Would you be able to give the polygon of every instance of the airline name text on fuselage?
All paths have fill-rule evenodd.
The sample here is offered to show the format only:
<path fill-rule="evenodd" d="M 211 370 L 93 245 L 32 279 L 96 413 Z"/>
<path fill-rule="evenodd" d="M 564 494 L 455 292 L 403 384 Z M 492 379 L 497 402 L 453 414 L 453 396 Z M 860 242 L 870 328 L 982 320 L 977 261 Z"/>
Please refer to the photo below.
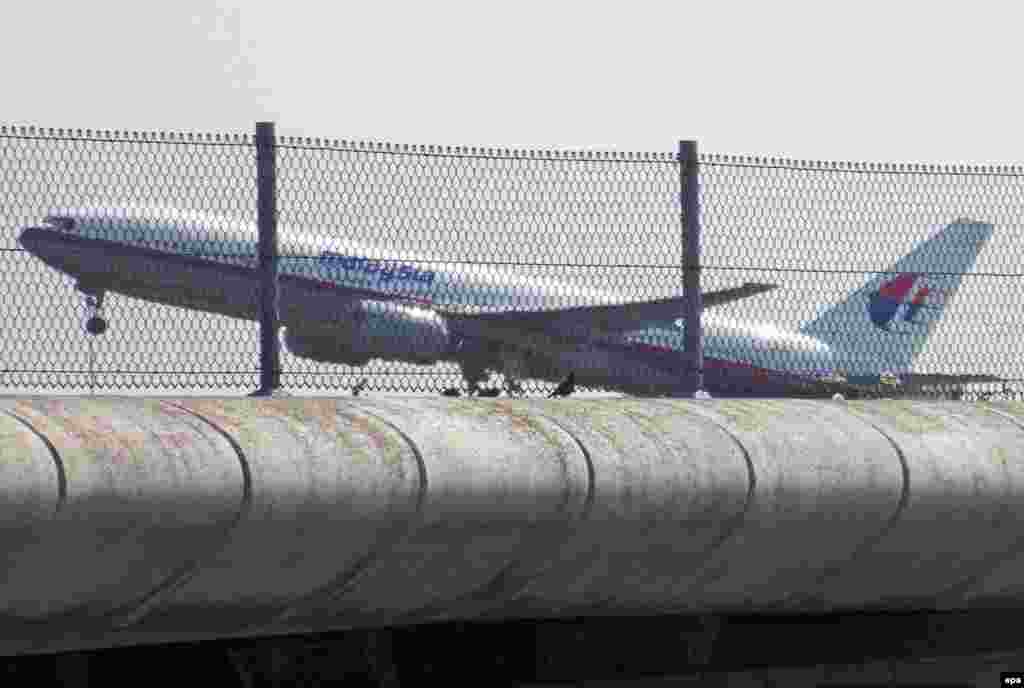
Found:
<path fill-rule="evenodd" d="M 436 275 L 434 271 L 418 269 L 411 265 L 351 256 L 326 251 L 321 253 L 320 260 L 322 265 L 330 267 L 339 267 L 347 271 L 354 271 L 376 276 L 380 282 L 388 282 L 392 280 L 410 281 L 428 285 L 433 283 Z"/>

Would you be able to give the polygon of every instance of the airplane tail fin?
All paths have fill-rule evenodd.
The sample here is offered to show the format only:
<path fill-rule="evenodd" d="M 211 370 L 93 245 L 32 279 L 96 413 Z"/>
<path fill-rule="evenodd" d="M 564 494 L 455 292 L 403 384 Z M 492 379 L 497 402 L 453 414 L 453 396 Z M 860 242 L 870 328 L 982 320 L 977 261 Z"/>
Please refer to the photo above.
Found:
<path fill-rule="evenodd" d="M 948 225 L 883 272 L 876 275 L 844 300 L 801 328 L 800 332 L 824 341 L 834 351 L 838 363 L 849 375 L 876 374 L 885 371 L 900 374 L 908 372 L 956 293 L 964 274 L 969 270 L 992 233 L 993 225 L 967 219 L 960 219 Z"/>

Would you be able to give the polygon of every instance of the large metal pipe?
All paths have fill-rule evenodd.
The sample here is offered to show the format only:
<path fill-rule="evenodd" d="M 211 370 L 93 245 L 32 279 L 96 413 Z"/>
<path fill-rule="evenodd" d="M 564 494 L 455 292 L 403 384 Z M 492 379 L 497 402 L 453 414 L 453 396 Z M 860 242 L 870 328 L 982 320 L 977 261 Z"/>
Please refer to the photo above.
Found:
<path fill-rule="evenodd" d="M 0 655 L 152 642 L 406 624 L 430 620 L 575 616 L 588 614 L 934 608 L 1022 604 L 1024 555 L 1024 405 L 898 402 L 606 400 L 288 399 L 25 398 L 0 398 L 0 530 L 5 560 L 0 585 Z"/>

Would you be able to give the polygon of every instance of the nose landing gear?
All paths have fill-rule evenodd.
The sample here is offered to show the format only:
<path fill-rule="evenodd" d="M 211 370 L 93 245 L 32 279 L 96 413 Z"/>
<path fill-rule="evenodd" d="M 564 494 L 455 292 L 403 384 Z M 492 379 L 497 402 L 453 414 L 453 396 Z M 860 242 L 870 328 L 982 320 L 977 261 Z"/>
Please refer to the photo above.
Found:
<path fill-rule="evenodd" d="M 94 335 L 101 335 L 105 333 L 108 327 L 108 322 L 103 318 L 98 316 L 94 316 L 89 318 L 86 324 L 86 329 L 89 334 Z"/>
<path fill-rule="evenodd" d="M 86 331 L 91 335 L 102 335 L 108 330 L 108 323 L 106 319 L 102 317 L 101 312 L 103 302 L 104 292 L 100 291 L 91 291 L 83 290 L 86 301 L 86 305 L 90 315 L 86 323 Z"/>

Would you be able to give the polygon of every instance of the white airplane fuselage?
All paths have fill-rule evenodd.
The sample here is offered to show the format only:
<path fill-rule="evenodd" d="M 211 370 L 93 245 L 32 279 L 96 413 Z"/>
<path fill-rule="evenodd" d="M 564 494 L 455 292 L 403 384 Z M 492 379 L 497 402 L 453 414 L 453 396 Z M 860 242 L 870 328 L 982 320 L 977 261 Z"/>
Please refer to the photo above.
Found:
<path fill-rule="evenodd" d="M 375 357 L 424 363 L 453 360 L 465 366 L 490 364 L 491 356 L 514 363 L 523 376 L 555 380 L 572 370 L 578 383 L 632 392 L 670 393 L 683 385 L 685 321 L 643 322 L 634 330 L 595 333 L 593 337 L 562 338 L 548 332 L 489 331 L 459 332 L 459 316 L 524 310 L 536 311 L 630 303 L 627 295 L 546 278 L 526 279 L 507 267 L 482 264 L 457 264 L 346 240 L 325 239 L 294 231 L 281 231 L 281 255 L 277 264 L 280 281 L 280 320 L 290 333 L 286 340 L 293 352 L 316 359 L 358 364 Z M 258 319 L 258 239 L 254 225 L 166 209 L 121 207 L 72 209 L 53 213 L 42 226 L 26 228 L 18 240 L 25 248 L 51 266 L 75 278 L 84 291 L 110 291 L 165 304 L 253 320 Z M 850 355 L 820 338 L 762 323 L 722 317 L 709 310 L 702 314 L 705 380 L 713 394 L 723 375 L 739 395 L 763 393 L 771 383 L 787 385 L 794 380 L 822 380 L 872 364 L 864 355 Z M 388 328 L 353 329 L 352 323 L 387 323 Z M 399 341 L 413 333 L 419 340 Z"/>

